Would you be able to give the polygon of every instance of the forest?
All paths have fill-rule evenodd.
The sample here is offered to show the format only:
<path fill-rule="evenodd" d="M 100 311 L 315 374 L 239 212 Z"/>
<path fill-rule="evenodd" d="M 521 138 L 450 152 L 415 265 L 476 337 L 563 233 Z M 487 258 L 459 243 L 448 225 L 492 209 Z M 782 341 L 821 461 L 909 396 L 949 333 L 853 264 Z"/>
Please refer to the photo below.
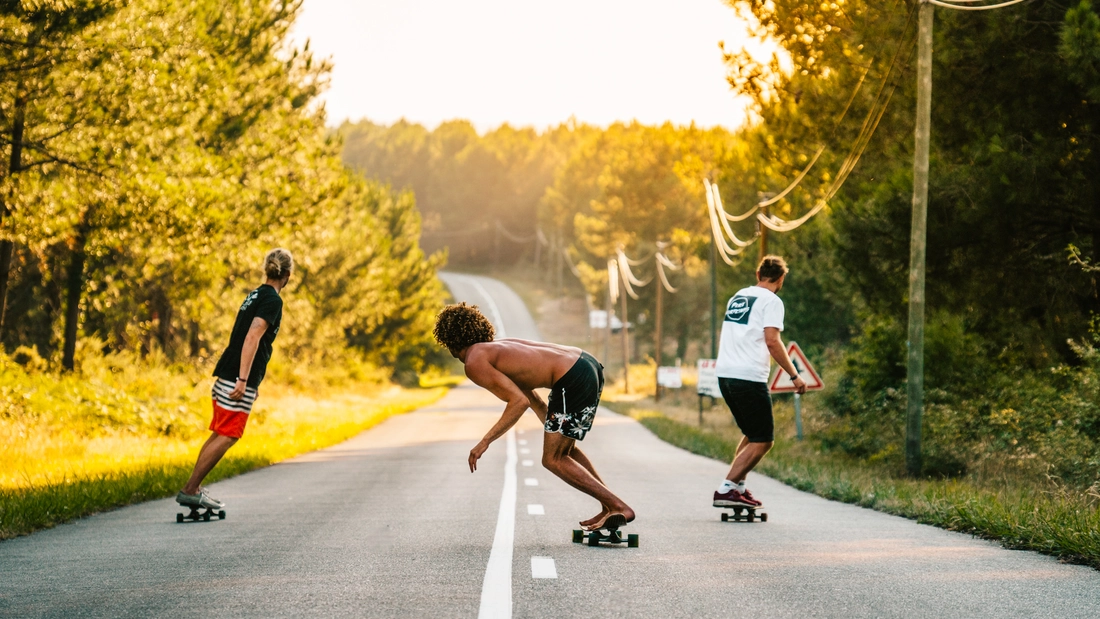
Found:
<path fill-rule="evenodd" d="M 0 169 L 0 342 L 23 365 L 39 360 L 69 371 L 79 369 L 82 355 L 123 354 L 202 366 L 220 352 L 241 298 L 262 281 L 259 263 L 266 249 L 285 245 L 298 259 L 279 347 L 292 357 L 336 366 L 351 358 L 401 374 L 419 372 L 434 349 L 428 346 L 430 322 L 443 293 L 434 273 L 444 256 L 425 254 L 418 245 L 420 218 L 410 194 L 398 194 L 348 171 L 340 161 L 340 143 L 325 125 L 325 111 L 319 100 L 332 66 L 289 38 L 301 3 L 187 0 L 113 2 L 4 3 L 0 11 L 5 36 L 0 45 L 0 134 L 6 157 Z"/>
<path fill-rule="evenodd" d="M 386 126 L 364 121 L 341 126 L 345 162 L 363 174 L 415 194 L 425 222 L 425 247 L 447 248 L 455 268 L 505 266 L 523 258 L 550 274 L 562 249 L 575 264 L 594 308 L 607 304 L 608 259 L 627 258 L 639 283 L 656 276 L 656 250 L 683 269 L 665 273 L 678 292 L 665 298 L 666 359 L 699 355 L 708 349 L 713 227 L 708 215 L 705 181 L 714 183 L 731 222 L 733 255 L 716 264 L 720 304 L 736 289 L 750 283 L 764 227 L 768 252 L 784 255 L 793 269 L 783 293 L 787 309 L 786 339 L 798 340 L 828 375 L 827 419 L 822 448 L 903 468 L 910 217 L 913 173 L 917 2 L 902 0 L 811 4 L 784 0 L 729 1 L 729 5 L 754 23 L 756 35 L 777 41 L 789 57 L 789 70 L 776 58 L 761 61 L 737 50 L 723 49 L 731 89 L 752 100 L 753 122 L 736 130 L 626 123 L 597 128 L 572 121 L 543 131 L 502 126 L 480 136 L 467 121 L 450 121 L 433 130 L 405 121 Z M 1100 120 L 1100 18 L 1092 1 L 1027 3 L 986 13 L 940 11 L 936 14 L 928 232 L 925 473 L 934 476 L 1015 474 L 1056 479 L 1070 487 L 1087 488 L 1100 480 L 1100 368 L 1096 348 L 1100 341 L 1098 133 Z M 653 317 L 655 284 L 637 289 L 629 319 Z M 637 341 L 650 342 L 654 320 L 638 320 Z"/>

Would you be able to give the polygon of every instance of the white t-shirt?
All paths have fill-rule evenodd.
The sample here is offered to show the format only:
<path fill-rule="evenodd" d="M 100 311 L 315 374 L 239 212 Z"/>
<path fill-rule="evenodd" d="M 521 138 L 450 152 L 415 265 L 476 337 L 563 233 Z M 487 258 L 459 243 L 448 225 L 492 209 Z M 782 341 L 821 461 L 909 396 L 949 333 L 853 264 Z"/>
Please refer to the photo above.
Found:
<path fill-rule="evenodd" d="M 765 327 L 773 327 L 783 331 L 784 307 L 781 299 L 771 291 L 758 286 L 751 286 L 740 290 L 728 301 L 720 338 L 720 344 L 716 368 L 717 376 L 766 383 L 769 377 L 771 357 L 765 342 L 764 331 Z"/>

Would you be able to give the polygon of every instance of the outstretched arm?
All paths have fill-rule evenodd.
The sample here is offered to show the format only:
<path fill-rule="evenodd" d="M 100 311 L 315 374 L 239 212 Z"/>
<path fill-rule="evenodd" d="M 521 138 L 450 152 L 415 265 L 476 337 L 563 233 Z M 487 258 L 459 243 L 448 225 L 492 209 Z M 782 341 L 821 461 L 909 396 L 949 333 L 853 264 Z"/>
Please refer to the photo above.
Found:
<path fill-rule="evenodd" d="M 466 359 L 466 374 L 476 384 L 488 390 L 506 403 L 502 416 L 492 427 L 481 441 L 470 451 L 469 464 L 471 472 L 475 471 L 477 462 L 491 443 L 502 436 L 516 423 L 531 404 L 529 397 L 509 378 L 498 370 L 484 356 L 474 359 Z"/>
<path fill-rule="evenodd" d="M 790 359 L 781 339 L 779 329 L 774 327 L 765 327 L 765 341 L 769 352 L 783 370 L 787 372 L 790 376 L 795 377 L 793 383 L 798 394 L 805 394 L 807 385 L 798 374 L 796 369 Z"/>

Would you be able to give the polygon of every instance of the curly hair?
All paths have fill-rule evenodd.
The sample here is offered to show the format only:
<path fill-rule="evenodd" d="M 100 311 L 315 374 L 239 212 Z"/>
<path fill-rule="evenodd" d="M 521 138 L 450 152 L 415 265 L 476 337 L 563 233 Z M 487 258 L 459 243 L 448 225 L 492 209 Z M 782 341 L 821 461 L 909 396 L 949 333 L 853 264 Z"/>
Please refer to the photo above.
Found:
<path fill-rule="evenodd" d="M 437 316 L 433 334 L 437 342 L 442 346 L 452 351 L 459 351 L 473 344 L 492 341 L 495 334 L 494 327 L 490 322 L 479 310 L 478 306 L 471 306 L 464 303 L 448 305 Z"/>

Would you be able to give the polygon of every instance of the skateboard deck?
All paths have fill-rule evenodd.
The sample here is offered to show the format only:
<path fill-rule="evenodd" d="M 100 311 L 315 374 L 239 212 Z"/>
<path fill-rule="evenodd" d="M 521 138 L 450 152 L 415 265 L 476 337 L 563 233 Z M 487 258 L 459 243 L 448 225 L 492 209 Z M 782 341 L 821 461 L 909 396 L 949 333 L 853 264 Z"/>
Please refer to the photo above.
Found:
<path fill-rule="evenodd" d="M 626 543 L 629 548 L 637 548 L 639 545 L 639 536 L 636 534 L 629 534 L 624 537 L 618 527 L 606 527 L 592 531 L 573 530 L 572 542 L 577 543 L 581 543 L 587 541 L 588 546 L 598 546 L 602 542 L 610 544 L 616 544 Z"/>
<path fill-rule="evenodd" d="M 226 516 L 225 509 L 216 511 L 212 509 L 194 506 L 180 505 L 180 507 L 189 509 L 191 511 L 187 514 L 177 512 L 176 523 L 182 523 L 188 520 L 195 521 L 201 520 L 209 522 L 214 517 L 224 520 Z"/>
<path fill-rule="evenodd" d="M 732 514 L 724 511 L 721 515 L 722 522 L 753 522 L 757 520 L 761 522 L 767 522 L 768 517 L 767 513 L 763 512 L 757 513 L 757 508 L 738 506 L 731 506 L 727 507 L 722 507 L 723 510 L 732 510 Z"/>

